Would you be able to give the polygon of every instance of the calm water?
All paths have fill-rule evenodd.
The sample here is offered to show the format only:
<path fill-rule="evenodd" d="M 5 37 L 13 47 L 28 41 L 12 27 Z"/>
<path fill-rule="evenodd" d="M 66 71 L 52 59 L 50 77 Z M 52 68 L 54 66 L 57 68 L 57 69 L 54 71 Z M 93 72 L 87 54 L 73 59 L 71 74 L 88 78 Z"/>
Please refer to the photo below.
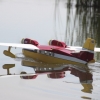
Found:
<path fill-rule="evenodd" d="M 100 41 L 99 37 L 100 23 L 99 10 L 96 9 L 96 10 L 88 8 L 88 9 L 83 8 L 77 9 L 73 6 L 72 5 L 69 10 L 69 8 L 66 0 L 0 0 L 0 42 L 5 42 L 20 43 L 21 39 L 27 37 L 27 38 L 31 38 L 37 40 L 41 44 L 48 44 L 49 39 L 55 39 L 63 41 L 68 45 L 82 46 L 83 42 L 85 41 L 87 37 L 90 37 L 95 39 L 97 44 L 95 46 L 100 47 Z M 75 70 L 76 74 L 69 70 L 64 72 L 66 77 L 59 79 L 55 79 L 49 78 L 48 79 L 47 74 L 39 75 L 33 80 L 24 80 L 19 78 L 21 77 L 18 76 L 1 78 L 0 81 L 0 97 L 4 100 L 8 99 L 9 100 L 34 100 L 32 99 L 38 100 L 42 99 L 53 100 L 67 100 L 65 99 L 76 100 L 86 99 L 93 100 L 99 100 L 100 96 L 100 65 L 99 61 L 100 61 L 99 53 L 95 54 L 96 55 L 94 56 L 97 61 L 94 65 L 89 66 L 91 74 L 89 74 L 93 82 L 89 82 L 92 84 L 82 84 L 80 80 L 81 80 L 81 75 L 83 75 L 82 78 L 86 77 L 84 73 L 77 70 Z M 1 74 L 6 73 L 6 70 L 2 69 L 3 64 L 15 64 L 16 68 L 16 70 L 11 69 L 10 71 L 11 73 L 15 73 L 15 72 L 19 74 L 21 71 L 34 72 L 33 68 L 22 67 L 21 63 L 3 55 L 3 50 L 8 48 L 6 47 L 0 47 L 0 51 L 1 67 L 0 72 Z M 21 49 L 17 48 L 18 49 L 12 48 L 12 52 L 17 53 L 21 53 Z M 73 1 L 73 5 L 75 4 L 75 1 Z M 88 78 L 88 73 L 87 76 Z"/>

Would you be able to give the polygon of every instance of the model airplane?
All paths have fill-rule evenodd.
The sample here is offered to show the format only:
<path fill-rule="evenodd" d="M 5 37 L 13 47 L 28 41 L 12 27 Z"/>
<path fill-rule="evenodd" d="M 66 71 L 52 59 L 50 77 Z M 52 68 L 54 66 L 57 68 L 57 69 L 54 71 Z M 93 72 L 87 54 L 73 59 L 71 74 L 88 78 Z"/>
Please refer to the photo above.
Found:
<path fill-rule="evenodd" d="M 5 51 L 3 53 L 7 56 L 14 58 L 16 58 L 15 54 L 11 53 L 11 47 L 19 47 L 23 48 L 22 51 L 23 55 L 26 57 L 34 59 L 37 63 L 38 62 L 49 64 L 68 64 L 66 63 L 77 65 L 83 66 L 89 63 L 93 63 L 95 62 L 94 57 L 94 51 L 99 52 L 100 50 L 100 48 L 95 48 L 95 43 L 94 39 L 88 38 L 85 42 L 83 46 L 84 47 L 78 47 L 68 46 L 63 42 L 55 40 L 51 40 L 49 41 L 49 45 L 40 45 L 36 40 L 32 40 L 27 38 L 23 39 L 22 40 L 22 44 L 10 43 L 0 43 L 0 45 L 4 46 L 8 46 L 9 47 L 8 50 L 3 50 Z"/>

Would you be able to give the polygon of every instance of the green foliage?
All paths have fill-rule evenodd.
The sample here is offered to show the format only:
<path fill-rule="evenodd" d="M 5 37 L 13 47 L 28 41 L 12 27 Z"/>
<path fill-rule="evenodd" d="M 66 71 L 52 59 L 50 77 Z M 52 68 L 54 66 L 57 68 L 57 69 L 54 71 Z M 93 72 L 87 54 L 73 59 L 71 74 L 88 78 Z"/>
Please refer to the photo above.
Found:
<path fill-rule="evenodd" d="M 86 7 L 93 7 L 100 8 L 100 0 L 77 0 L 77 4 L 76 5 L 77 7 L 81 6 Z"/>

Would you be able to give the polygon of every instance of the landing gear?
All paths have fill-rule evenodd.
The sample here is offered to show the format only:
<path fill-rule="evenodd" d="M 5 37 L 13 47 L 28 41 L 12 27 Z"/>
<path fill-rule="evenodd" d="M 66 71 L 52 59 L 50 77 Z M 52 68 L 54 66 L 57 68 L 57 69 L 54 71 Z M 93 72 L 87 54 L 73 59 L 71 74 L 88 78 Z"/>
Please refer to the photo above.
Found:
<path fill-rule="evenodd" d="M 15 58 L 15 55 L 14 54 L 9 51 L 11 51 L 11 47 L 9 45 L 8 50 L 4 50 L 3 53 L 3 54 L 12 58 Z"/>

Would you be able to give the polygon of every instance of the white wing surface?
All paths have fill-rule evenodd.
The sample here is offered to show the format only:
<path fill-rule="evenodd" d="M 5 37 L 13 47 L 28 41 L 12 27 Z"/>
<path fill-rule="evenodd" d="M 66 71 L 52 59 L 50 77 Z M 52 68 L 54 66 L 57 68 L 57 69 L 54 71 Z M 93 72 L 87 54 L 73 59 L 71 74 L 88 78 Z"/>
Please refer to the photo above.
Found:
<path fill-rule="evenodd" d="M 33 45 L 29 44 L 24 44 L 12 43 L 0 43 L 1 46 L 7 46 L 16 47 L 28 49 L 34 50 L 35 49 L 39 49 L 39 48 Z"/>
<path fill-rule="evenodd" d="M 76 46 L 67 46 L 70 47 L 65 49 L 77 51 L 82 51 L 82 47 Z M 94 48 L 95 53 L 96 52 L 100 52 L 100 48 Z M 85 51 L 84 49 L 83 51 Z"/>
<path fill-rule="evenodd" d="M 82 49 L 82 47 L 74 46 L 67 46 L 69 47 L 65 49 L 76 51 L 81 51 Z"/>
<path fill-rule="evenodd" d="M 96 52 L 100 52 L 100 48 L 95 48 L 94 51 Z"/>
<path fill-rule="evenodd" d="M 35 49 L 39 49 L 39 48 L 31 44 L 25 44 L 11 43 L 0 43 L 1 46 L 7 46 L 16 47 L 28 49 L 34 50 Z M 70 48 L 65 48 L 69 50 L 80 51 L 82 50 L 82 47 L 76 46 L 67 46 Z M 100 48 L 94 48 L 95 53 L 96 52 L 100 52 Z M 85 51 L 84 49 L 83 51 Z"/>

